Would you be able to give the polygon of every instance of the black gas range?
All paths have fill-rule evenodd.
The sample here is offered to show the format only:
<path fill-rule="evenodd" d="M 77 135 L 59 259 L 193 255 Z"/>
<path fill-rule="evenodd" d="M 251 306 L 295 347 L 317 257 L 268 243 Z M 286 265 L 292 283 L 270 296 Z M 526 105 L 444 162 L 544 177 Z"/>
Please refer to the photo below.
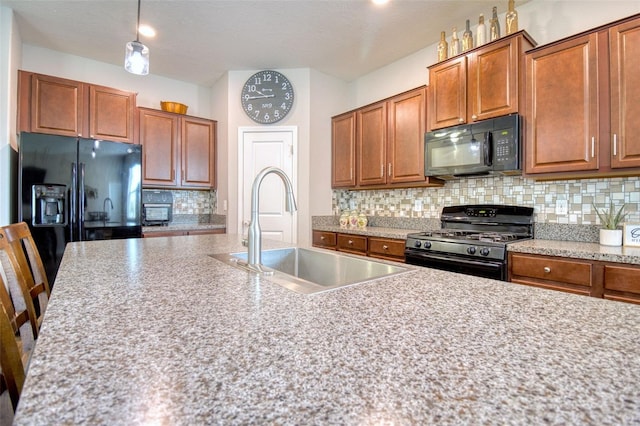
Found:
<path fill-rule="evenodd" d="M 442 208 L 441 229 L 427 231 L 408 235 L 405 250 L 406 263 L 502 280 L 507 280 L 507 243 L 533 238 L 533 208 L 503 205 L 462 205 Z"/>

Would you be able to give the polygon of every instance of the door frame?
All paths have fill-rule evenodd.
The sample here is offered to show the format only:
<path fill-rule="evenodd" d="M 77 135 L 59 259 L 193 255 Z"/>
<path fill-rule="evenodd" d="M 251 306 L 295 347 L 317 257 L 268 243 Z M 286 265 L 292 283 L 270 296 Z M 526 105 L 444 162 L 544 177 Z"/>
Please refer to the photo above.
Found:
<path fill-rule="evenodd" d="M 298 197 L 298 126 L 239 126 L 238 130 L 237 149 L 238 153 L 237 176 L 237 234 L 244 235 L 243 217 L 244 203 L 243 191 L 244 187 L 244 135 L 248 133 L 271 133 L 292 132 L 292 138 L 293 151 L 292 160 L 292 175 L 288 177 L 291 181 L 297 201 Z M 297 215 L 294 213 L 292 225 L 292 244 L 297 244 L 298 238 L 298 226 Z"/>

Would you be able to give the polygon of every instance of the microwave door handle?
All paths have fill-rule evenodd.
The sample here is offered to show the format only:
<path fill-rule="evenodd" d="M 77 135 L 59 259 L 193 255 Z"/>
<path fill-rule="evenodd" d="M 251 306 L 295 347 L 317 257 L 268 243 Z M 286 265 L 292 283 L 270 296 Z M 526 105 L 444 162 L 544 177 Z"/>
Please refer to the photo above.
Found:
<path fill-rule="evenodd" d="M 484 139 L 485 139 L 484 150 L 484 164 L 487 166 L 492 166 L 493 150 L 493 139 L 492 132 L 488 131 L 490 132 L 485 132 Z"/>

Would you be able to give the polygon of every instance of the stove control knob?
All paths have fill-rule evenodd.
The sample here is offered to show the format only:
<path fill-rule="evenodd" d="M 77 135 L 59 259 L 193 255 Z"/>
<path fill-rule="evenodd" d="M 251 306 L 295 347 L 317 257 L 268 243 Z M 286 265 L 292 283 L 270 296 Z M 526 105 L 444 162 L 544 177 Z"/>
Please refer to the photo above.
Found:
<path fill-rule="evenodd" d="M 425 241 L 423 245 L 424 248 L 427 249 L 431 248 L 431 244 L 432 245 L 430 241 Z"/>
<path fill-rule="evenodd" d="M 490 252 L 490 249 L 488 248 L 483 248 L 482 250 L 481 248 L 480 254 L 483 256 L 488 256 Z"/>
<path fill-rule="evenodd" d="M 417 248 L 421 247 L 422 243 L 421 245 L 421 241 L 418 241 L 418 240 L 414 242 L 414 246 Z"/>
<path fill-rule="evenodd" d="M 473 247 L 468 247 L 467 249 L 467 253 L 471 255 L 475 254 L 476 252 L 476 247 L 471 246 Z"/>

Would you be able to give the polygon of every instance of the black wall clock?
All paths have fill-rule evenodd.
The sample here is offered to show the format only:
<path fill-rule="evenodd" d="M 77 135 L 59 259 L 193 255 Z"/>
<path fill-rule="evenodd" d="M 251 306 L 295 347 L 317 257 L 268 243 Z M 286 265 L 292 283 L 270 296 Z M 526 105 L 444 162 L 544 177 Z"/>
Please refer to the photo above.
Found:
<path fill-rule="evenodd" d="M 277 122 L 283 119 L 290 111 L 293 105 L 294 99 L 294 91 L 292 86 L 288 79 L 282 74 L 276 71 L 269 70 L 265 70 L 257 73 L 250 77 L 243 86 L 241 97 L 242 106 L 245 112 L 253 121 L 263 124 L 268 124 Z"/>

